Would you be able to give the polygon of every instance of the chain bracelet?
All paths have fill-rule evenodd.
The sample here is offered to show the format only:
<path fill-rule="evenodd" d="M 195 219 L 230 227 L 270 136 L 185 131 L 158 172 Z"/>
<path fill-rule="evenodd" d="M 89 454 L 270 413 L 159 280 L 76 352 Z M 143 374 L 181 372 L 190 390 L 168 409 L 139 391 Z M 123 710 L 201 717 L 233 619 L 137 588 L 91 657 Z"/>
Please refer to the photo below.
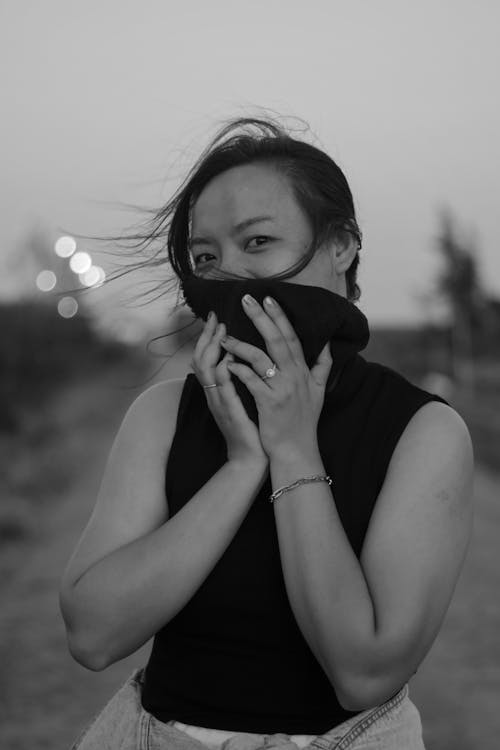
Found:
<path fill-rule="evenodd" d="M 327 475 L 313 475 L 315 476 L 306 477 L 302 478 L 291 484 L 280 488 L 275 491 L 270 495 L 269 500 L 272 503 L 284 493 L 293 489 L 304 483 L 319 481 L 327 481 L 330 487 L 332 483 L 331 478 Z"/>

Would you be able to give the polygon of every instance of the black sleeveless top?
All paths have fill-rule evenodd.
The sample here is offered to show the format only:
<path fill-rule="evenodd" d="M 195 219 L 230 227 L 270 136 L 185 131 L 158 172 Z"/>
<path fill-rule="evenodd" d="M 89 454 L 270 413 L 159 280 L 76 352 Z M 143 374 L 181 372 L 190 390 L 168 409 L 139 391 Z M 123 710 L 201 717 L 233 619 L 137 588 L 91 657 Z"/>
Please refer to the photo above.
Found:
<path fill-rule="evenodd" d="M 305 734 L 322 734 L 361 712 L 343 709 L 333 687 L 300 631 L 288 600 L 280 560 L 273 506 L 268 500 L 272 490 L 269 475 L 224 554 L 185 607 L 157 632 L 145 671 L 142 698 L 142 707 L 163 722 L 173 719 L 193 725 L 239 732 Z M 443 398 L 422 389 L 388 366 L 366 360 L 358 353 L 347 362 L 334 390 L 326 395 L 318 426 L 318 444 L 325 468 L 333 481 L 331 489 L 342 524 L 358 560 L 370 517 L 397 442 L 412 416 L 422 405 L 433 400 L 449 403 Z M 226 443 L 207 405 L 205 394 L 194 373 L 189 373 L 183 386 L 175 432 L 166 469 L 166 490 L 171 517 L 186 504 L 226 461 Z"/>

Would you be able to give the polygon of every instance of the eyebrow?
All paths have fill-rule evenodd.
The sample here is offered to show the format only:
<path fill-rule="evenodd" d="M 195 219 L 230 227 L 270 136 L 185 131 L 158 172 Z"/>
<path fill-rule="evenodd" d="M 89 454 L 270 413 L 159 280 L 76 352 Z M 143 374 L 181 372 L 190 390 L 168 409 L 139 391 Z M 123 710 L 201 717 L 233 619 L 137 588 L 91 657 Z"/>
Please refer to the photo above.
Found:
<path fill-rule="evenodd" d="M 275 217 L 267 215 L 259 216 L 247 219 L 237 224 L 233 228 L 233 234 L 241 231 L 251 225 L 259 222 L 266 221 L 273 221 Z M 196 245 L 206 244 L 210 244 L 210 241 L 203 237 L 199 236 L 193 238 L 189 241 L 189 245 L 191 248 Z"/>

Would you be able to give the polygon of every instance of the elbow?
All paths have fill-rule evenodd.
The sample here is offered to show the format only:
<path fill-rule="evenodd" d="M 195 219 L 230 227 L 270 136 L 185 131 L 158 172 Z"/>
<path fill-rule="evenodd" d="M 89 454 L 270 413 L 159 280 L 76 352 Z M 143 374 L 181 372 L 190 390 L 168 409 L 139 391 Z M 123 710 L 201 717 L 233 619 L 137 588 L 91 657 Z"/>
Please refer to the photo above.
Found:
<path fill-rule="evenodd" d="M 379 703 L 373 701 L 366 693 L 359 690 L 344 689 L 336 688 L 336 692 L 337 698 L 340 704 L 345 710 L 354 712 L 355 711 L 363 711 L 373 707 Z"/>
<path fill-rule="evenodd" d="M 75 636 L 68 633 L 67 638 L 69 652 L 75 661 L 86 669 L 97 672 L 104 670 L 109 666 L 109 662 L 102 653 L 98 652 L 95 648 L 91 648 L 80 639 L 75 638 Z"/>
<path fill-rule="evenodd" d="M 365 710 L 366 696 L 365 691 L 361 692 L 359 685 L 362 684 L 364 688 L 367 684 L 363 681 L 356 681 L 340 674 L 337 671 L 333 676 L 330 672 L 329 679 L 331 684 L 334 689 L 339 704 L 347 711 L 356 711 Z"/>
<path fill-rule="evenodd" d="M 415 656 L 412 652 L 411 657 L 400 649 L 379 646 L 376 651 L 368 652 L 359 650 L 356 660 L 345 661 L 342 669 L 337 669 L 332 682 L 340 705 L 346 710 L 356 712 L 364 711 L 384 704 L 396 695 L 407 683 L 416 670 Z"/>
<path fill-rule="evenodd" d="M 81 627 L 77 627 L 75 620 L 75 614 L 70 605 L 69 597 L 66 591 L 60 589 L 59 594 L 59 606 L 65 627 L 67 643 L 69 652 L 74 660 L 83 667 L 92 671 L 103 671 L 110 663 L 103 655 L 102 650 L 98 649 Z"/>
<path fill-rule="evenodd" d="M 361 687 L 359 684 L 355 686 L 352 685 L 340 687 L 338 685 L 335 689 L 338 701 L 343 708 L 348 711 L 363 711 L 374 707 L 384 701 L 379 701 L 376 693 L 367 690 L 365 685 Z"/>
<path fill-rule="evenodd" d="M 335 689 L 338 701 L 345 710 L 352 711 L 362 711 L 370 709 L 380 705 L 384 703 L 394 696 L 404 685 L 400 683 L 396 684 L 395 679 L 375 679 L 366 675 L 364 678 L 345 680 L 341 686 L 336 685 Z"/>
<path fill-rule="evenodd" d="M 343 709 L 347 711 L 358 711 L 365 710 L 365 700 L 363 700 L 359 691 L 354 690 L 349 686 L 341 685 L 337 682 L 334 687 L 338 702 L 339 702 Z"/>

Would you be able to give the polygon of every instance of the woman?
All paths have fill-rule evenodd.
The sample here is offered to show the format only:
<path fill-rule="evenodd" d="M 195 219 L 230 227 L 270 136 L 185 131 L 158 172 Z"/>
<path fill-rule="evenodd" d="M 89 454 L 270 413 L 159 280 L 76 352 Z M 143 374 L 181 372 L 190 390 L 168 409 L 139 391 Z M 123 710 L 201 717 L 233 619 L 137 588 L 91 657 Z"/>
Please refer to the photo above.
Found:
<path fill-rule="evenodd" d="M 229 123 L 206 150 L 176 198 L 155 216 L 156 225 L 147 238 L 165 237 L 166 218 L 173 212 L 167 238 L 169 259 L 190 309 L 204 322 L 187 377 L 158 383 L 139 395 L 125 415 L 108 460 L 95 509 L 61 581 L 60 600 L 72 656 L 85 667 L 98 671 L 134 652 L 154 636 L 148 664 L 134 672 L 80 736 L 72 748 L 186 748 L 204 747 L 244 750 L 270 746 L 336 748 L 423 748 L 421 716 L 409 697 L 408 684 L 438 634 L 465 557 L 472 524 L 473 450 L 463 418 L 442 398 L 418 387 L 390 368 L 364 359 L 359 353 L 370 339 L 367 319 L 354 303 L 360 294 L 355 280 L 361 242 L 351 192 L 342 171 L 325 152 L 292 137 L 270 120 L 242 119 Z M 249 132 L 222 139 L 239 126 L 258 127 L 260 134 Z"/>

